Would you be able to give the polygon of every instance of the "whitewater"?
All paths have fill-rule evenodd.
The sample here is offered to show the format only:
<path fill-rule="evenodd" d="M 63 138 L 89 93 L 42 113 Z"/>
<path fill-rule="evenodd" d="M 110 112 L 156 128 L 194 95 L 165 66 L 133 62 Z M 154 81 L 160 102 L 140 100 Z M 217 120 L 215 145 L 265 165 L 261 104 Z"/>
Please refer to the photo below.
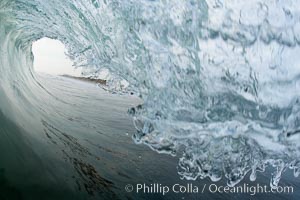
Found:
<path fill-rule="evenodd" d="M 58 148 L 65 159 L 81 169 L 91 166 L 82 164 L 76 156 L 93 157 L 88 163 L 93 163 L 98 155 L 90 150 L 97 144 L 95 138 L 88 140 L 84 127 L 92 136 L 107 123 L 113 125 L 118 124 L 119 115 L 113 112 L 126 109 L 128 114 L 132 119 L 136 130 L 132 130 L 124 125 L 132 135 L 133 141 L 138 144 L 145 144 L 157 153 L 170 154 L 170 159 L 178 158 L 177 168 L 178 178 L 195 181 L 207 178 L 214 182 L 224 179 L 229 186 L 234 186 L 247 177 L 253 182 L 268 168 L 272 172 L 268 178 L 270 186 L 277 187 L 284 172 L 292 172 L 295 178 L 300 175 L 300 56 L 300 9 L 298 0 L 254 0 L 250 1 L 190 0 L 185 1 L 159 0 L 86 0 L 62 1 L 58 0 L 0 0 L 0 115 L 6 128 L 2 130 L 9 142 L 26 147 L 28 155 L 35 154 L 42 164 L 43 155 L 54 156 Z M 82 68 L 84 77 L 96 76 L 103 70 L 109 70 L 110 77 L 104 89 L 110 93 L 108 98 L 99 96 L 103 91 L 99 88 L 84 92 L 80 84 L 69 84 L 66 79 L 40 76 L 33 71 L 32 43 L 44 37 L 59 40 L 65 45 L 75 66 Z M 94 174 L 99 182 L 107 188 L 111 186 L 109 182 Z M 121 95 L 125 102 L 113 101 L 115 95 Z M 23 129 L 20 134 L 10 135 L 11 130 Z M 119 86 L 125 81 L 129 86 L 125 88 Z M 107 107 L 114 109 L 112 111 L 101 105 L 102 99 Z M 123 115 L 121 121 L 128 120 L 128 115 Z M 110 117 L 110 122 L 104 120 L 103 115 Z M 129 158 L 139 158 L 138 153 Z M 105 138 L 110 142 L 108 133 Z"/>

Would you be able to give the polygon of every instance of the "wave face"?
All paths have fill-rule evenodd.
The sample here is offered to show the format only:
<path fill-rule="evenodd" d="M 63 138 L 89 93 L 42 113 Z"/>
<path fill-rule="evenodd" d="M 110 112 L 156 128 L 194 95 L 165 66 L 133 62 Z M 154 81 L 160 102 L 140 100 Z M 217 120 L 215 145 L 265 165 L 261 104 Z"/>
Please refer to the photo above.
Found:
<path fill-rule="evenodd" d="M 300 9 L 298 0 L 231 1 L 195 0 L 180 1 L 138 0 L 123 1 L 119 0 L 74 0 L 70 1 L 52 0 L 0 0 L 0 67 L 1 109 L 8 116 L 18 122 L 28 122 L 28 116 L 41 111 L 43 106 L 39 96 L 41 90 L 45 89 L 38 81 L 33 71 L 33 56 L 31 50 L 32 42 L 44 37 L 61 40 L 67 47 L 69 56 L 77 66 L 83 67 L 85 75 L 95 75 L 104 69 L 109 71 L 113 77 L 108 84 L 110 91 L 123 92 L 118 85 L 124 79 L 130 84 L 128 89 L 143 99 L 144 104 L 128 111 L 133 117 L 137 132 L 134 136 L 135 142 L 147 144 L 155 151 L 179 156 L 179 175 L 186 179 L 209 178 L 215 182 L 225 176 L 230 186 L 235 185 L 250 173 L 250 180 L 255 180 L 257 171 L 264 171 L 267 166 L 273 167 L 274 171 L 271 178 L 271 185 L 275 187 L 278 183 L 283 172 L 290 167 L 298 177 L 300 170 L 299 156 L 300 152 L 300 105 L 299 97 L 300 85 Z"/>

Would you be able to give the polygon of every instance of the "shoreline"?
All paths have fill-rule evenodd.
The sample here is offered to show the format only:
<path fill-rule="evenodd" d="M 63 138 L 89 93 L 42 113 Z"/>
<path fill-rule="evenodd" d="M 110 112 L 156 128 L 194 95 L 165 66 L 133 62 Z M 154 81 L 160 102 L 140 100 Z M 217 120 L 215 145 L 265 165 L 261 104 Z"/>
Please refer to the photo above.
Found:
<path fill-rule="evenodd" d="M 107 81 L 103 79 L 95 79 L 88 77 L 79 77 L 63 74 L 65 75 L 58 75 L 62 77 L 69 78 L 79 80 L 87 82 L 95 83 L 97 84 L 106 85 Z"/>

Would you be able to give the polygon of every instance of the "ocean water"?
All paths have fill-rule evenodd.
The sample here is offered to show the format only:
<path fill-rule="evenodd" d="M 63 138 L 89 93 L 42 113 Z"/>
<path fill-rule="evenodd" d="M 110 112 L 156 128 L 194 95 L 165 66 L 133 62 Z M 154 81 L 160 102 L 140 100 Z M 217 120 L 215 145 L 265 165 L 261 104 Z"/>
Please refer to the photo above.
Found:
<path fill-rule="evenodd" d="M 136 132 L 131 119 L 127 113 L 127 109 L 140 103 L 141 100 L 131 96 L 125 96 L 113 95 L 101 89 L 94 84 L 57 76 L 45 75 L 41 74 L 36 76 L 47 89 L 47 93 L 59 98 L 54 105 L 48 104 L 49 96 L 44 102 L 48 112 L 44 115 L 32 115 L 30 120 L 32 121 L 31 127 L 27 129 L 25 124 L 18 124 L 7 117 L 1 111 L 0 170 L 0 200 L 31 200 L 40 199 L 47 200 L 60 199 L 64 200 L 71 199 L 167 199 L 198 199 L 204 198 L 209 200 L 220 199 L 239 199 L 243 198 L 260 199 L 299 199 L 299 179 L 293 179 L 291 173 L 283 176 L 280 186 L 294 186 L 294 193 L 271 194 L 263 193 L 253 196 L 249 193 L 231 194 L 212 193 L 207 190 L 203 193 L 179 193 L 170 192 L 165 195 L 160 194 L 126 192 L 125 188 L 127 184 L 135 185 L 144 183 L 148 185 L 153 184 L 160 184 L 171 188 L 175 184 L 185 185 L 192 184 L 201 187 L 212 183 L 209 179 L 190 181 L 180 179 L 177 169 L 178 158 L 163 154 L 159 154 L 151 150 L 146 145 L 136 145 L 132 139 L 132 135 Z M 257 182 L 250 182 L 248 176 L 240 185 L 247 184 L 251 186 L 256 184 L 269 185 L 270 169 L 259 175 Z M 226 178 L 214 184 L 221 186 L 226 186 Z M 50 121 L 48 116 L 52 116 Z"/>
<path fill-rule="evenodd" d="M 197 182 L 203 180 L 211 182 L 222 181 L 229 186 L 234 186 L 246 181 L 267 181 L 269 186 L 275 188 L 284 180 L 284 174 L 296 184 L 300 173 L 300 148 L 299 63 L 300 19 L 299 0 L 255 0 L 247 2 L 242 1 L 198 0 L 177 1 L 161 0 L 132 0 L 128 1 L 108 0 L 72 0 L 68 1 L 52 0 L 0 0 L 0 59 L 1 163 L 0 177 L 5 193 L 30 199 L 47 192 L 49 197 L 86 198 L 103 194 L 107 198 L 126 198 L 123 189 L 125 183 L 129 179 L 137 181 L 142 176 L 151 182 L 151 174 L 166 175 L 172 180 L 179 179 Z M 33 66 L 32 42 L 45 37 L 60 40 L 68 48 L 68 55 L 74 62 L 75 66 L 82 67 L 84 76 L 97 77 L 103 70 L 110 73 L 106 86 L 90 86 L 62 78 L 35 74 Z M 119 161 L 127 164 L 118 165 Z M 267 176 L 260 174 L 265 171 Z"/>

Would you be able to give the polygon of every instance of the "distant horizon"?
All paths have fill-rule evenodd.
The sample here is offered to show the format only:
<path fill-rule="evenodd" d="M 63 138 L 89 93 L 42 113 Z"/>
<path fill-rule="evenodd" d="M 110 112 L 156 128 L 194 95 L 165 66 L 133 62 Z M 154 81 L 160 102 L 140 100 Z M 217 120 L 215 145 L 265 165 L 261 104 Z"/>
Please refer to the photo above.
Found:
<path fill-rule="evenodd" d="M 43 38 L 33 43 L 32 47 L 32 51 L 34 55 L 34 64 L 33 66 L 35 71 L 37 72 L 54 75 L 65 75 L 80 76 L 82 70 L 78 69 L 77 69 L 73 66 L 73 62 L 65 55 L 66 49 L 63 43 L 57 40 L 48 38 Z"/>

